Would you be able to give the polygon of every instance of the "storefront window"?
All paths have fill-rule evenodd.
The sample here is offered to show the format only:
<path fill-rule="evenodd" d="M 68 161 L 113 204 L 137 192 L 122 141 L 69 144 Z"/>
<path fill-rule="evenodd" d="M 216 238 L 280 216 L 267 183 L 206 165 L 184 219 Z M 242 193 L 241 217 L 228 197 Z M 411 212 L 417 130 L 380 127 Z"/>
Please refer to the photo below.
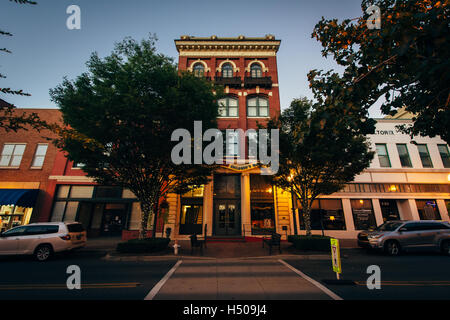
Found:
<path fill-rule="evenodd" d="M 240 198 L 240 175 L 215 175 L 214 180 L 214 196 L 221 197 Z"/>
<path fill-rule="evenodd" d="M 396 200 L 386 199 L 381 199 L 379 200 L 382 213 L 383 219 L 384 222 L 394 220 L 400 220 L 399 212 L 398 211 L 397 202 Z"/>
<path fill-rule="evenodd" d="M 310 213 L 311 230 L 346 230 L 346 227 L 344 215 L 342 207 L 342 203 L 340 199 L 318 199 L 313 202 Z M 305 229 L 303 216 L 302 214 L 301 205 L 298 201 L 297 204 L 299 211 L 300 228 Z"/>
<path fill-rule="evenodd" d="M 0 231 L 4 231 L 21 225 L 28 224 L 33 210 L 33 208 L 28 208 L 17 206 L 2 205 L 0 208 Z"/>
<path fill-rule="evenodd" d="M 275 229 L 275 212 L 273 196 L 273 188 L 265 176 L 252 174 L 250 176 L 251 208 L 251 226 L 252 234 L 265 234 L 269 231 L 274 233 Z"/>
<path fill-rule="evenodd" d="M 421 220 L 440 220 L 441 218 L 437 205 L 435 200 L 416 200 L 416 203 L 419 214 Z"/>
<path fill-rule="evenodd" d="M 70 193 L 70 198 L 91 198 L 93 194 L 94 186 L 72 186 Z"/>
<path fill-rule="evenodd" d="M 203 212 L 203 206 L 200 204 L 184 204 L 181 206 L 180 229 L 180 234 L 202 234 Z"/>
<path fill-rule="evenodd" d="M 96 188 L 96 192 L 95 197 L 98 198 L 121 198 L 122 196 L 122 189 L 121 187 L 107 186 L 97 186 Z"/>
<path fill-rule="evenodd" d="M 62 221 L 65 209 L 66 203 L 65 201 L 58 201 L 54 203 L 52 216 L 51 221 L 54 222 L 58 222 Z"/>
<path fill-rule="evenodd" d="M 71 201 L 67 203 L 64 217 L 64 221 L 75 221 L 78 208 L 78 202 L 75 202 Z"/>
<path fill-rule="evenodd" d="M 179 234 L 185 235 L 194 234 L 202 234 L 203 218 L 203 203 L 204 185 L 200 186 L 194 186 L 190 188 L 190 190 L 181 196 L 181 204 L 180 223 Z"/>
<path fill-rule="evenodd" d="M 375 228 L 377 226 L 372 206 L 372 201 L 369 199 L 361 199 L 355 200 L 351 200 L 351 205 L 352 209 L 355 228 L 357 230 L 367 230 L 371 228 Z"/>
<path fill-rule="evenodd" d="M 54 203 L 52 211 L 51 221 L 57 222 L 64 221 L 78 221 L 82 223 L 88 232 L 88 236 L 113 235 L 119 235 L 123 229 L 127 227 L 129 219 L 130 204 L 137 200 L 128 189 L 126 193 L 121 187 L 110 186 L 76 185 L 59 185 L 56 194 L 57 199 Z"/>

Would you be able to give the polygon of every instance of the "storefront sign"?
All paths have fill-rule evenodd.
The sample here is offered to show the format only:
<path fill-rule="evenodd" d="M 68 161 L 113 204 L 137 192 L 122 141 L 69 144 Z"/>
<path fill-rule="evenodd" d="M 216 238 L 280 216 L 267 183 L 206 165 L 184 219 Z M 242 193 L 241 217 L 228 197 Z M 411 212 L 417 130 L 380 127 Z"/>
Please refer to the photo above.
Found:
<path fill-rule="evenodd" d="M 377 130 L 376 129 L 375 134 L 380 135 L 395 135 L 395 132 L 392 130 Z"/>
<path fill-rule="evenodd" d="M 221 167 L 229 169 L 240 172 L 249 170 L 255 168 L 259 167 L 259 164 L 257 163 L 253 163 L 255 164 L 243 164 L 245 165 L 232 164 L 222 165 Z"/>

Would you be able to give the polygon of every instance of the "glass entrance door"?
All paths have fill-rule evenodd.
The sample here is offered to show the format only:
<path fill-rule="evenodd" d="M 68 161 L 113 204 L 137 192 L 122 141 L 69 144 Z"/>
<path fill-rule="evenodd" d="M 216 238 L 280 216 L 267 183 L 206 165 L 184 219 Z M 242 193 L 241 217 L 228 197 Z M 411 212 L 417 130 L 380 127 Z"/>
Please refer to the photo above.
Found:
<path fill-rule="evenodd" d="M 234 235 L 240 235 L 240 218 L 239 201 L 235 200 L 217 200 L 215 206 L 215 235 L 225 235 L 229 236 Z"/>
<path fill-rule="evenodd" d="M 121 235 L 122 230 L 125 226 L 127 210 L 127 204 L 114 204 L 108 203 L 104 206 L 102 226 L 101 231 L 102 235 L 112 236 L 116 236 Z"/>

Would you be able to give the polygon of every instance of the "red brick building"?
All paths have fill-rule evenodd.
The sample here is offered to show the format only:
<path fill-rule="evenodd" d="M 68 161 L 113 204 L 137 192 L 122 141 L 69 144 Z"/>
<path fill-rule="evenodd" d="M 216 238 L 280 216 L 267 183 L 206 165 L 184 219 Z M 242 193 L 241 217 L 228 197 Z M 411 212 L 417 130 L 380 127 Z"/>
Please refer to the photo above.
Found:
<path fill-rule="evenodd" d="M 249 139 L 257 139 L 257 136 L 240 137 L 236 135 L 225 139 L 231 144 L 225 148 L 224 158 L 237 160 L 235 164 L 226 164 L 213 175 L 210 183 L 181 196 L 173 194 L 168 196 L 170 212 L 168 225 L 174 230 L 174 237 L 182 239 L 193 233 L 205 234 L 205 229 L 208 236 L 223 237 L 239 237 L 252 235 L 259 236 L 268 230 L 278 232 L 284 235 L 290 233 L 292 227 L 289 203 L 290 199 L 289 194 L 266 183 L 260 173 L 260 167 L 252 165 L 248 150 Z M 264 37 L 249 37 L 221 38 L 214 36 L 205 38 L 188 36 L 181 36 L 175 43 L 179 56 L 179 69 L 190 72 L 224 86 L 226 97 L 219 101 L 218 129 L 222 130 L 229 129 L 241 129 L 245 131 L 258 128 L 258 123 L 263 124 L 280 113 L 280 105 L 277 60 L 277 53 L 281 42 L 271 34 Z"/>
<path fill-rule="evenodd" d="M 0 128 L 0 229 L 6 229 L 33 221 L 40 220 L 49 213 L 52 203 L 53 193 L 49 189 L 49 177 L 52 172 L 58 150 L 47 138 L 52 138 L 52 133 L 46 130 L 39 132 L 31 128 L 25 130 L 7 132 Z M 60 122 L 60 110 L 52 109 L 17 109 L 15 114 L 28 113 L 36 113 L 40 118 L 50 122 Z"/>

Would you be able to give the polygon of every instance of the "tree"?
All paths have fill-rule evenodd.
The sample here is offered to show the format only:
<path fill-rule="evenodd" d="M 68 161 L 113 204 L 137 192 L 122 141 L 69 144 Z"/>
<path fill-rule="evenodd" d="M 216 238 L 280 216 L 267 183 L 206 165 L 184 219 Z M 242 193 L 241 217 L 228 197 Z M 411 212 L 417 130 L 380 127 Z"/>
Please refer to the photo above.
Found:
<path fill-rule="evenodd" d="M 343 77 L 333 79 L 343 82 L 342 92 L 350 90 L 366 95 L 365 100 L 357 95 L 347 99 L 365 111 L 380 98 L 384 101 L 381 107 L 384 114 L 395 114 L 396 110 L 403 107 L 414 115 L 412 126 L 398 126 L 401 131 L 411 135 L 434 136 L 439 135 L 450 144 L 450 51 L 449 2 L 429 0 L 420 1 L 384 0 L 363 0 L 361 4 L 363 15 L 355 19 L 346 19 L 339 23 L 337 19 L 322 19 L 315 27 L 312 35 L 323 45 L 322 54 L 326 57 L 330 54 L 337 63 L 345 68 Z M 368 28 L 367 21 L 372 19 L 373 10 L 367 10 L 372 4 L 380 8 L 381 29 Z M 320 72 L 312 71 L 309 78 L 321 76 Z M 326 83 L 331 84 L 333 80 L 328 73 Z"/>
<path fill-rule="evenodd" d="M 42 121 L 41 121 L 36 113 L 28 113 L 23 112 L 19 115 L 15 106 L 1 99 L 0 100 L 0 129 L 7 131 L 16 131 L 22 129 L 27 130 L 26 126 L 29 125 L 38 130 L 42 128 L 46 124 Z M 25 96 L 29 96 L 31 95 L 22 91 L 24 90 L 15 90 L 8 88 L 0 87 L 0 92 L 4 94 L 18 95 Z M 37 3 L 32 1 L 26 0 L 10 0 L 10 1 L 21 4 L 31 4 L 33 5 Z M 0 35 L 7 36 L 12 36 L 11 33 L 0 29 Z M 6 48 L 0 48 L 0 52 L 11 54 L 12 52 Z M 5 74 L 0 73 L 0 78 L 6 78 Z"/>
<path fill-rule="evenodd" d="M 302 214 L 307 236 L 311 234 L 310 214 L 312 203 L 321 195 L 329 195 L 342 189 L 346 183 L 353 181 L 354 177 L 368 167 L 373 156 L 373 152 L 369 151 L 369 147 L 366 136 L 353 129 L 355 120 L 332 107 L 313 103 L 305 98 L 293 100 L 289 108 L 283 111 L 279 119 L 273 119 L 269 126 L 280 128 L 280 167 L 278 173 L 272 177 L 273 183 L 286 190 L 292 190 L 299 200 L 302 207 Z"/>
<path fill-rule="evenodd" d="M 156 52 L 154 35 L 138 43 L 129 37 L 116 45 L 111 55 L 101 59 L 96 53 L 92 54 L 87 64 L 89 72 L 83 73 L 74 82 L 64 79 L 63 83 L 50 91 L 51 97 L 60 107 L 64 121 L 68 128 L 59 129 L 60 138 L 56 144 L 67 152 L 70 159 L 84 164 L 83 170 L 98 183 L 121 186 L 132 191 L 139 200 L 142 211 L 140 238 L 145 236 L 149 219 L 153 214 L 153 238 L 156 232 L 156 223 L 159 201 L 170 192 L 184 192 L 192 185 L 200 185 L 206 183 L 213 167 L 187 164 L 175 165 L 171 158 L 171 152 L 176 142 L 171 141 L 171 136 L 175 129 L 183 128 L 193 133 L 194 121 L 202 121 L 203 129 L 216 128 L 217 101 L 222 91 L 209 82 L 190 73 L 179 73 L 172 59 Z"/>

